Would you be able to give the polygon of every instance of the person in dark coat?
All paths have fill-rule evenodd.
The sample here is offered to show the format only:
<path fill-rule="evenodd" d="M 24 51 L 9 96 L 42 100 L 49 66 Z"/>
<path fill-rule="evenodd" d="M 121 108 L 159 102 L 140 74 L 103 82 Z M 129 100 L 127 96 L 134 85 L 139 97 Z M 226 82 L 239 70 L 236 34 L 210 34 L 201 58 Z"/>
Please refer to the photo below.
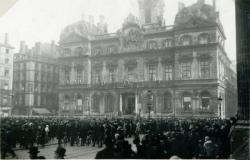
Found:
<path fill-rule="evenodd" d="M 113 153 L 114 152 L 112 139 L 109 137 L 105 139 L 105 148 L 97 153 L 95 159 L 112 159 L 114 158 Z"/>
<path fill-rule="evenodd" d="M 16 157 L 16 155 L 12 148 L 11 147 L 11 137 L 12 139 L 10 131 L 7 128 L 6 130 L 2 129 L 1 130 L 1 158 L 4 159 L 5 159 L 7 153 L 9 153 L 13 156 L 11 157 L 14 158 Z"/>
<path fill-rule="evenodd" d="M 215 159 L 217 154 L 217 151 L 216 146 L 212 141 L 210 138 L 211 137 L 206 136 L 205 139 L 204 145 L 205 153 L 205 158 L 211 159 Z"/>
<path fill-rule="evenodd" d="M 32 159 L 45 159 L 45 157 L 43 156 L 38 156 L 38 154 L 40 151 L 39 152 L 38 147 L 33 147 L 35 146 L 31 147 L 30 146 L 29 152 L 28 152 L 31 160 Z"/>
<path fill-rule="evenodd" d="M 65 155 L 66 151 L 66 149 L 61 146 L 58 146 L 55 152 L 55 159 L 65 159 L 63 158 L 67 155 Z"/>

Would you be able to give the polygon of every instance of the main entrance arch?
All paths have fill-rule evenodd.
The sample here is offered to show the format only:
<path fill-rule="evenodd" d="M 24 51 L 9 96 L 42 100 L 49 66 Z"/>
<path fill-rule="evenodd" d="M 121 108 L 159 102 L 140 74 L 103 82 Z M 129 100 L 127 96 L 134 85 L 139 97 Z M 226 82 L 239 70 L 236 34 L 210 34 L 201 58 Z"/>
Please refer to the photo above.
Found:
<path fill-rule="evenodd" d="M 136 114 L 135 113 L 135 99 L 136 101 L 135 97 L 135 93 L 123 93 L 122 96 L 122 111 L 124 115 Z"/>

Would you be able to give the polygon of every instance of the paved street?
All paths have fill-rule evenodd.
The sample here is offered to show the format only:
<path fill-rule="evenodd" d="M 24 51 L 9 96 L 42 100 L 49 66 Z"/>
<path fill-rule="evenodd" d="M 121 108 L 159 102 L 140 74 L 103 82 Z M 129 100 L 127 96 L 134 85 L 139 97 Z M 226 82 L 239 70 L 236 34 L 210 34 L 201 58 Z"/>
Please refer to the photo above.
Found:
<path fill-rule="evenodd" d="M 67 150 L 65 158 L 68 159 L 91 159 L 95 158 L 96 153 L 100 150 L 102 149 L 102 148 L 87 146 L 73 146 L 73 147 L 69 145 L 65 146 L 66 150 Z M 39 148 L 40 153 L 37 155 L 42 156 L 43 156 L 47 159 L 53 159 L 54 157 L 54 151 L 56 150 L 57 146 L 58 145 L 50 145 L 43 148 Z M 16 153 L 18 157 L 18 159 L 29 159 L 29 157 L 28 150 L 17 150 Z"/>
<path fill-rule="evenodd" d="M 66 154 L 65 159 L 91 159 L 95 158 L 96 153 L 104 148 L 92 147 L 91 145 L 89 146 L 73 146 L 73 147 L 68 144 L 69 145 L 65 146 L 66 150 Z M 49 145 L 44 147 L 44 148 L 39 147 L 39 149 L 40 153 L 37 155 L 42 156 L 43 156 L 47 159 L 53 159 L 54 157 L 54 151 L 56 150 L 57 146 L 57 144 L 52 144 L 54 145 Z M 19 160 L 20 159 L 29 159 L 29 155 L 28 150 L 16 150 L 15 152 L 17 155 Z M 129 138 L 127 139 L 132 146 L 132 149 L 135 150 L 135 146 L 132 143 L 132 138 Z M 142 138 L 142 135 L 139 136 Z M 7 157 L 10 158 L 12 157 Z"/>

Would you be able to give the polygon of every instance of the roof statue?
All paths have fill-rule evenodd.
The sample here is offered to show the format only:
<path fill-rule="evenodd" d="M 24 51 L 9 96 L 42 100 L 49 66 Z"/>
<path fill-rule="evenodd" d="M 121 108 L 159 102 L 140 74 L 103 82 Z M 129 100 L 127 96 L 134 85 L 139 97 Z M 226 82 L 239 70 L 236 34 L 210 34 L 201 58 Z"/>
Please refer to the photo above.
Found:
<path fill-rule="evenodd" d="M 216 23 L 218 15 L 219 14 L 215 11 L 214 6 L 213 6 L 206 4 L 205 4 L 204 0 L 198 0 L 197 3 L 194 4 L 190 6 L 186 7 L 181 2 L 179 5 L 179 11 L 176 16 L 174 24 L 181 27 L 190 26 L 186 24 L 195 23 L 192 25 L 199 25 L 211 23 Z"/>

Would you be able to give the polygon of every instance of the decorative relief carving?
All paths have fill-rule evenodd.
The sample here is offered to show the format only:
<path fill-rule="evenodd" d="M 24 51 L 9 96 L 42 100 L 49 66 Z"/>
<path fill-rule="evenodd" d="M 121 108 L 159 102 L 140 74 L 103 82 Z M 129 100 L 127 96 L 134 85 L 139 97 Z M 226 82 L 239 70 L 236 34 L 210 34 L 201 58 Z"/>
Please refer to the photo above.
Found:
<path fill-rule="evenodd" d="M 123 31 L 122 36 L 122 44 L 124 48 L 141 48 L 143 43 L 143 38 L 142 31 L 138 28 L 132 27 L 134 28 L 129 28 Z"/>

